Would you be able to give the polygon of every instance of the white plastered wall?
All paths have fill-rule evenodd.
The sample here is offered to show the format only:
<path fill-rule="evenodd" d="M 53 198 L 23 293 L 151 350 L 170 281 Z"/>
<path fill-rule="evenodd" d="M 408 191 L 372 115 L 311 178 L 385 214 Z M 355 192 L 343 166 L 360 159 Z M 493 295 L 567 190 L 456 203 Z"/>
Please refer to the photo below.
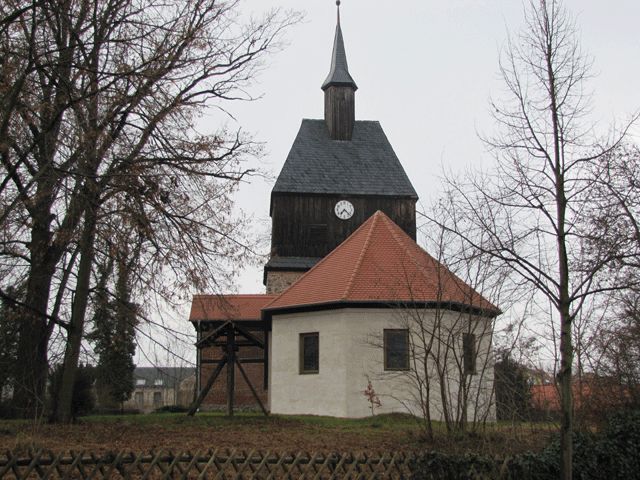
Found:
<path fill-rule="evenodd" d="M 274 315 L 272 325 L 272 338 L 270 362 L 270 396 L 271 412 L 278 414 L 307 414 L 357 418 L 371 415 L 370 405 L 364 393 L 369 379 L 382 404 L 374 413 L 407 412 L 420 415 L 418 388 L 412 372 L 388 372 L 384 370 L 384 353 L 382 347 L 383 330 L 390 328 L 416 328 L 418 319 L 427 325 L 439 318 L 444 330 L 451 332 L 449 340 L 455 342 L 455 353 L 450 352 L 444 365 L 450 374 L 447 394 L 455 408 L 459 384 L 459 363 L 462 357 L 462 325 L 468 325 L 468 315 L 447 311 L 424 310 L 407 312 L 397 309 L 368 309 L 351 308 L 332 310 Z M 470 399 L 468 413 L 469 421 L 479 414 L 492 421 L 495 417 L 492 393 L 493 369 L 491 347 L 490 320 L 482 318 L 472 318 L 472 332 L 476 334 L 478 355 L 476 361 L 478 373 L 470 377 Z M 299 374 L 299 334 L 319 332 L 319 372 L 315 374 Z M 430 378 L 432 394 L 429 403 L 434 421 L 442 418 L 442 407 L 438 377 L 432 374 Z"/>

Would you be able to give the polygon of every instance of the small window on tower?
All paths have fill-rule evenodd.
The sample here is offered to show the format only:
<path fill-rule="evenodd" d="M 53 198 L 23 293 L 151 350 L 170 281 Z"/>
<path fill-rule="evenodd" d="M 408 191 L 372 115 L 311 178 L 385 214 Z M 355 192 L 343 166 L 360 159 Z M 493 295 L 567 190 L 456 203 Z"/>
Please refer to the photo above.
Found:
<path fill-rule="evenodd" d="M 304 333 L 300 334 L 300 374 L 311 374 L 319 372 L 319 335 L 318 331 L 313 333 Z"/>

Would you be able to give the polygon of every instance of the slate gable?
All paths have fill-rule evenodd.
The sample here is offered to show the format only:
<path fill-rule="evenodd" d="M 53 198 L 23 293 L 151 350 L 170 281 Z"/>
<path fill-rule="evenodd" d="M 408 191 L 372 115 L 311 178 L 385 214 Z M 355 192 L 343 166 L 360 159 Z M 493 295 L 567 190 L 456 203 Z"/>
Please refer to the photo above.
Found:
<path fill-rule="evenodd" d="M 419 198 L 378 121 L 356 121 L 351 141 L 331 140 L 324 120 L 303 119 L 300 129 L 280 174 L 272 190 L 272 194 L 292 193 L 389 196 Z"/>

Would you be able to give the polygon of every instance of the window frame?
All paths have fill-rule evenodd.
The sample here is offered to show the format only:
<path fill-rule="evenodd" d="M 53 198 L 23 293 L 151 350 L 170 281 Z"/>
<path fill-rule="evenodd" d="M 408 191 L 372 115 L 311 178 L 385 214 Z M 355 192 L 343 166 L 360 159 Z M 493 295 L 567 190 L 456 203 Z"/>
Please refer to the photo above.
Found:
<path fill-rule="evenodd" d="M 383 341 L 384 363 L 384 371 L 410 371 L 410 352 L 409 331 L 408 329 L 400 328 L 394 328 L 392 329 L 383 329 Z M 406 349 L 405 353 L 406 357 L 406 367 L 390 367 L 388 359 L 389 354 L 388 335 L 391 333 L 397 333 L 402 331 L 405 335 L 406 341 Z"/>
<path fill-rule="evenodd" d="M 477 374 L 477 339 L 475 333 L 467 332 L 463 333 L 462 342 L 463 369 L 464 375 L 473 375 Z"/>
<path fill-rule="evenodd" d="M 306 332 L 299 334 L 299 374 L 303 375 L 314 374 L 319 374 L 319 332 Z M 317 369 L 308 369 L 308 370 L 304 368 L 304 360 L 305 346 L 304 339 L 308 337 L 316 339 L 316 361 Z"/>

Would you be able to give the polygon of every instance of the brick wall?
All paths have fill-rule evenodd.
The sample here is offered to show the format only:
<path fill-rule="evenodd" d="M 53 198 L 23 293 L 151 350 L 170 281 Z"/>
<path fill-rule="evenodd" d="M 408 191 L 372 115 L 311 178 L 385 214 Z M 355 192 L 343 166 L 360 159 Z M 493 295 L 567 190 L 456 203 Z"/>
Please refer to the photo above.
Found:
<path fill-rule="evenodd" d="M 202 404 L 203 409 L 226 406 L 227 398 L 226 388 L 227 378 L 227 365 L 222 370 Z M 264 369 L 263 364 L 248 364 L 244 363 L 243 368 L 264 405 L 268 408 L 268 393 L 264 386 Z M 234 405 L 238 407 L 259 407 L 237 366 L 235 366 L 235 392 Z M 237 353 L 239 358 L 262 358 L 264 353 L 260 347 L 241 347 Z M 201 359 L 220 359 L 223 355 L 222 347 L 210 347 L 201 350 Z M 217 366 L 216 364 L 202 364 L 200 372 L 200 385 L 204 386 Z M 259 332 L 251 332 L 257 337 L 263 340 L 264 334 Z"/>

